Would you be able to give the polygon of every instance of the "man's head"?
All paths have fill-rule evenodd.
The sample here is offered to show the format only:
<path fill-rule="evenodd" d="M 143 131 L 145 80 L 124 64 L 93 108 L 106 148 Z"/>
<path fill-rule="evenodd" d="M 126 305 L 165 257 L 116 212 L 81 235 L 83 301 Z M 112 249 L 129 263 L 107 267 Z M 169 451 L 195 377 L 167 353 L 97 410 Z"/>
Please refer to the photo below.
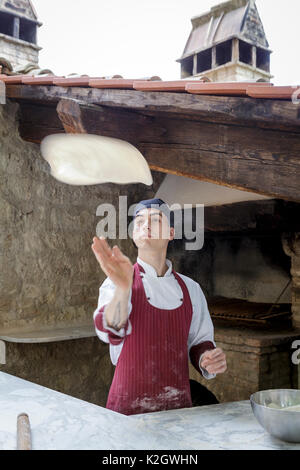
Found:
<path fill-rule="evenodd" d="M 133 215 L 134 219 L 133 236 L 134 242 L 139 249 L 145 249 L 156 250 L 167 249 L 169 241 L 174 239 L 175 234 L 174 229 L 174 213 L 171 211 L 166 203 L 160 199 L 155 198 L 141 201 L 137 204 Z"/>

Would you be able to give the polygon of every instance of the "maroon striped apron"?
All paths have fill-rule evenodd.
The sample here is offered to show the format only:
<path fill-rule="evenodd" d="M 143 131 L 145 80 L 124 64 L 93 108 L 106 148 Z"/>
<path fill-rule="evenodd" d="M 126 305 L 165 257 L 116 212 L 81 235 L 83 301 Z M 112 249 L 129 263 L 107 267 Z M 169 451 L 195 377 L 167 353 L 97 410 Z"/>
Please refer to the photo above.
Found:
<path fill-rule="evenodd" d="M 188 290 L 183 280 L 174 270 L 172 272 L 181 287 L 183 294 L 182 304 L 177 308 L 170 310 L 159 309 L 153 306 L 148 302 L 141 277 L 145 270 L 135 262 L 131 299 L 132 307 L 130 318 L 132 326 L 132 333 L 126 336 L 116 367 L 108 397 L 106 407 L 114 411 L 127 415 L 158 411 L 192 406 L 189 379 L 188 352 L 188 338 L 193 310 Z"/>

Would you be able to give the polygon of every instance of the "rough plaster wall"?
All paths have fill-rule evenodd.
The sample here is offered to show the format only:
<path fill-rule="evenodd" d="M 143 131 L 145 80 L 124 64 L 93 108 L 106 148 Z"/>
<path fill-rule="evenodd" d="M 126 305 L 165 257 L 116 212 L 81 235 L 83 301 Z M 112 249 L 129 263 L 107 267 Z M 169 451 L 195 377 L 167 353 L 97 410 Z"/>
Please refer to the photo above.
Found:
<path fill-rule="evenodd" d="M 100 219 L 95 213 L 99 204 L 110 202 L 118 208 L 118 195 L 128 195 L 128 205 L 151 196 L 152 197 L 164 175 L 153 171 L 154 187 L 137 184 L 120 186 L 112 184 L 96 185 L 83 187 L 66 185 L 55 180 L 48 174 L 48 165 L 41 156 L 38 145 L 25 142 L 18 135 L 18 104 L 9 103 L 0 107 L 0 218 L 1 222 L 0 235 L 1 258 L 0 283 L 0 328 L 28 328 L 58 325 L 62 326 L 90 322 L 97 303 L 98 290 L 105 277 L 98 264 L 91 249 L 92 238 L 96 233 L 96 226 Z M 117 241 L 123 251 L 135 261 L 136 251 L 130 239 Z"/>

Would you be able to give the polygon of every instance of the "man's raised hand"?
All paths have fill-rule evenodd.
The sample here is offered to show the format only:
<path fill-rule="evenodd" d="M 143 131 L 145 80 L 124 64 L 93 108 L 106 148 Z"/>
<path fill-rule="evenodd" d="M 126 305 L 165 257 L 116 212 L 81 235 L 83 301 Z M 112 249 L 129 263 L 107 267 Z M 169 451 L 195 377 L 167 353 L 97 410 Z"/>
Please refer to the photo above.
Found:
<path fill-rule="evenodd" d="M 99 264 L 104 272 L 119 289 L 126 291 L 131 290 L 134 269 L 130 259 L 122 253 L 118 246 L 116 245 L 111 249 L 104 237 L 94 237 L 91 247 Z"/>

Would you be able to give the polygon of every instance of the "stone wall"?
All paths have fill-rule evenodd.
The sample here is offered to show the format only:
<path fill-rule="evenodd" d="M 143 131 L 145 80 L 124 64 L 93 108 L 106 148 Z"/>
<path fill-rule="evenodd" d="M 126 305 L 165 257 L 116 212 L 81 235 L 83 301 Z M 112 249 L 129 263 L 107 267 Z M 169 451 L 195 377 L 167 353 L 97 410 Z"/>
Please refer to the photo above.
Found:
<path fill-rule="evenodd" d="M 221 402 L 248 400 L 251 394 L 257 391 L 277 388 L 298 389 L 298 367 L 292 361 L 292 355 L 294 351 L 292 347 L 293 342 L 300 339 L 300 331 L 294 333 L 290 332 L 274 333 L 267 332 L 263 333 L 249 329 L 235 328 L 227 328 L 216 326 L 215 331 L 215 338 L 217 346 L 222 348 L 226 355 L 227 369 L 225 373 L 217 375 L 216 378 L 208 380 L 203 378 L 190 363 L 190 377 L 199 382 L 215 394 L 216 398 Z"/>
<path fill-rule="evenodd" d="M 20 138 L 18 131 L 18 104 L 9 102 L 0 107 L 0 258 L 0 336 L 11 330 L 24 331 L 93 324 L 92 316 L 97 304 L 99 288 L 105 277 L 91 249 L 92 240 L 100 218 L 95 214 L 99 204 L 110 202 L 118 209 L 119 195 L 128 196 L 128 207 L 139 200 L 153 197 L 164 175 L 152 171 L 154 183 L 151 187 L 142 184 L 124 185 L 107 184 L 88 186 L 70 186 L 56 181 L 49 173 L 48 165 L 41 156 L 38 145 L 25 142 Z M 26 344 L 6 342 L 6 365 L 1 365 L 0 370 L 92 402 L 104 405 L 113 373 L 107 345 L 96 337 L 50 343 Z M 116 242 L 127 256 L 134 262 L 137 253 L 131 239 L 117 241 L 109 240 L 111 245 Z"/>
<path fill-rule="evenodd" d="M 300 231 L 295 233 L 284 233 L 282 237 L 282 242 L 284 250 L 287 256 L 291 257 L 291 264 L 292 286 L 292 303 L 293 323 L 295 328 L 300 328 Z M 299 379 L 299 388 L 300 386 L 300 377 Z"/>
<path fill-rule="evenodd" d="M 121 186 L 112 184 L 95 185 L 86 187 L 66 185 L 55 180 L 49 173 L 48 165 L 41 156 L 38 145 L 24 142 L 18 135 L 17 120 L 18 105 L 9 103 L 0 107 L 0 207 L 1 229 L 0 233 L 1 257 L 0 288 L 0 324 L 2 329 L 43 327 L 57 325 L 63 326 L 88 322 L 96 305 L 99 286 L 106 277 L 100 268 L 91 249 L 92 239 L 96 232 L 96 226 L 100 219 L 96 214 L 97 206 L 102 203 L 112 203 L 118 208 L 118 195 L 128 195 L 128 206 L 141 199 L 152 197 L 163 175 L 153 172 L 154 183 L 153 187 L 138 184 Z M 136 251 L 130 239 L 118 241 L 121 249 L 134 260 L 136 255 Z M 109 240 L 112 246 L 115 240 Z"/>
<path fill-rule="evenodd" d="M 113 376 L 114 368 L 109 357 L 109 346 L 101 341 L 96 337 L 46 343 L 20 343 L 6 342 L 6 364 L 0 366 L 0 370 L 18 377 L 95 404 L 105 408 L 107 397 Z"/>
<path fill-rule="evenodd" d="M 200 74 L 197 76 L 204 76 L 208 78 L 213 82 L 244 82 L 246 81 L 255 82 L 259 80 L 263 80 L 269 82 L 271 77 L 270 73 L 262 71 L 262 70 L 240 62 L 238 63 L 230 62 L 230 63 L 211 69 Z M 193 76 L 196 77 L 197 75 Z"/>
<path fill-rule="evenodd" d="M 268 49 L 269 45 L 265 33 L 264 28 L 254 1 L 251 1 L 243 28 L 242 35 L 253 43 L 259 46 L 267 47 Z"/>
<path fill-rule="evenodd" d="M 14 70 L 18 67 L 24 66 L 29 63 L 34 64 L 38 64 L 39 60 L 39 52 L 41 48 L 38 46 L 19 39 L 2 34 L 0 34 L 0 56 L 3 57 L 10 62 Z"/>

